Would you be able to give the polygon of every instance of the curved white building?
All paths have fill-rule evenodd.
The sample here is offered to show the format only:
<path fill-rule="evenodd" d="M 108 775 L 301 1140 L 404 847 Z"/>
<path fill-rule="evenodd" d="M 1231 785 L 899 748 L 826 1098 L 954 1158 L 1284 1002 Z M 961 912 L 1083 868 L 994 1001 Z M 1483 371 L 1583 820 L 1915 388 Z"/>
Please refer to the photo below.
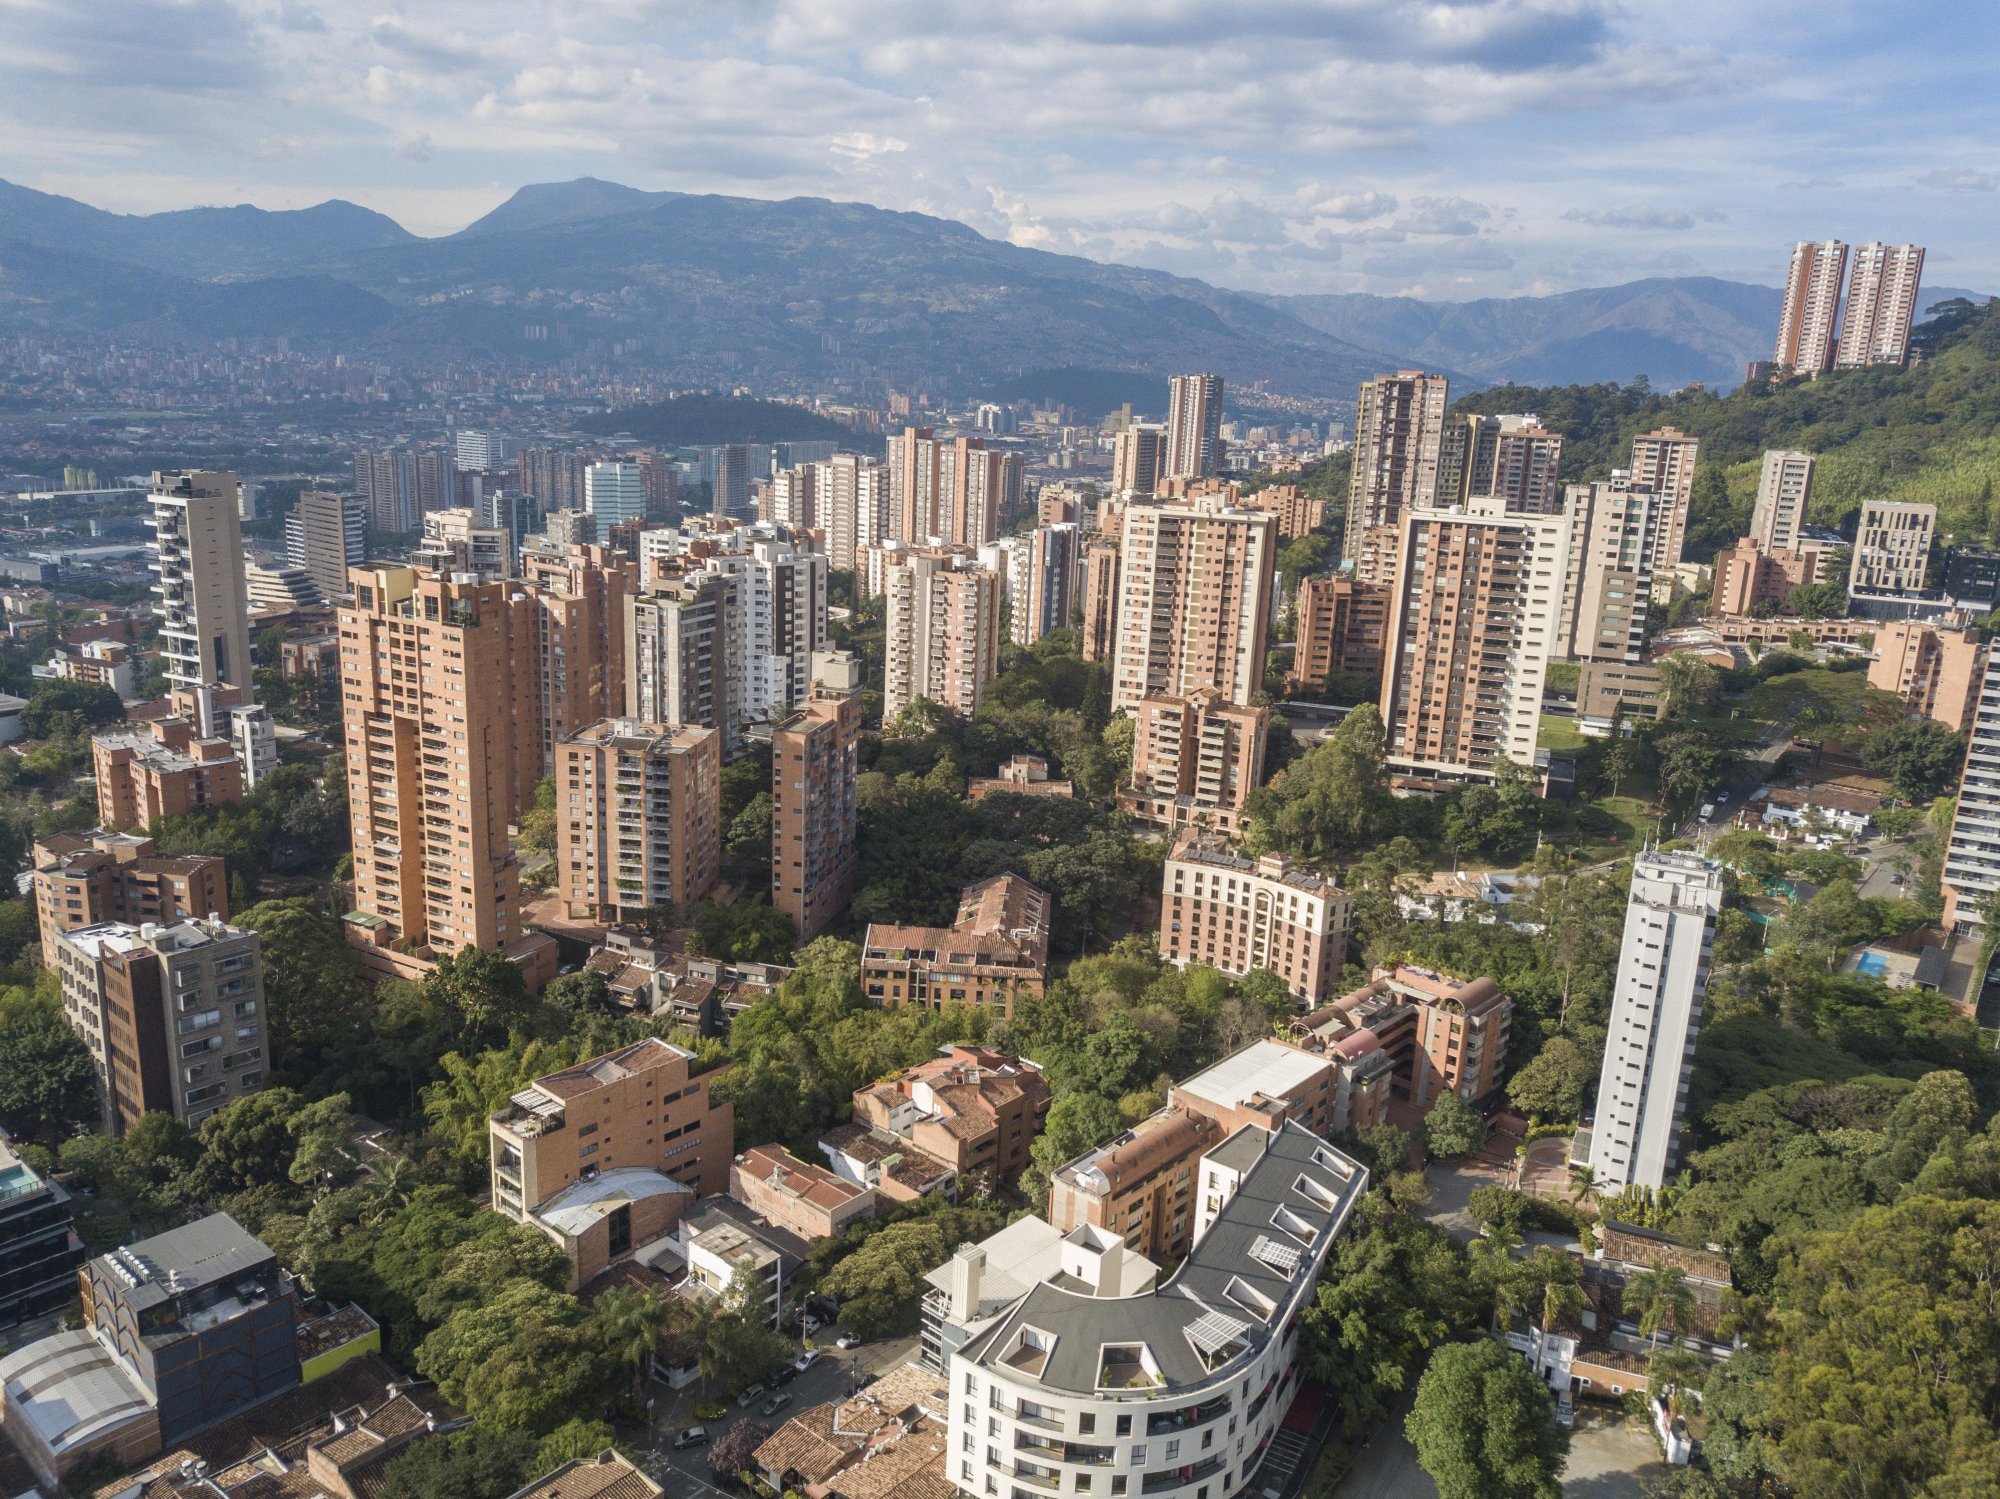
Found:
<path fill-rule="evenodd" d="M 965 1246 L 931 1278 L 940 1290 L 927 1302 L 926 1353 L 944 1366 L 951 1394 L 948 1476 L 964 1494 L 1012 1499 L 1075 1495 L 1229 1499 L 1245 1490 L 1296 1390 L 1295 1352 L 1299 1312 L 1337 1235 L 1367 1184 L 1367 1170 L 1298 1124 L 1272 1131 L 1246 1125 L 1203 1158 L 1195 1184 L 1196 1237 L 1188 1258 L 1165 1279 L 1114 1235 L 1086 1225 L 1063 1235 L 1036 1220 L 1023 1220 L 980 1246 Z M 1003 1243 L 1021 1253 L 1009 1264 L 987 1264 Z M 988 1278 L 999 1280 L 1007 1299 L 996 1308 Z"/>

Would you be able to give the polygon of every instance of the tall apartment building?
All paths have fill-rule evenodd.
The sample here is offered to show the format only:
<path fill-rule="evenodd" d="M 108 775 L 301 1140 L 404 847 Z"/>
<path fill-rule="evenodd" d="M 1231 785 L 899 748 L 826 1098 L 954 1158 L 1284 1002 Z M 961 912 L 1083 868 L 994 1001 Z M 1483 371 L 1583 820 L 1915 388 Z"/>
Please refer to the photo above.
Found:
<path fill-rule="evenodd" d="M 533 709 L 537 657 L 533 611 L 514 584 L 420 575 L 408 567 L 381 565 L 352 573 L 352 604 L 338 611 L 357 914 L 390 940 L 443 955 L 468 946 L 511 949 L 521 941 L 518 870 L 507 826 L 527 806 L 542 765 Z"/>
<path fill-rule="evenodd" d="M 721 730 L 727 748 L 736 743 L 740 686 L 728 669 L 733 658 L 729 639 L 735 581 L 723 575 L 701 574 L 668 579 L 626 599 L 626 705 L 630 716 L 649 722 L 694 725 Z"/>
<path fill-rule="evenodd" d="M 1982 647 L 1977 629 L 1943 629 L 1930 622 L 1914 621 L 1884 621 L 1875 633 L 1874 654 L 1867 673 L 1868 686 L 1901 695 L 1912 719 L 1930 719 L 1957 733 L 1971 725 L 1981 677 Z"/>
<path fill-rule="evenodd" d="M 506 467 L 515 457 L 517 445 L 513 440 L 489 430 L 459 429 L 453 435 L 454 458 L 457 469 L 469 471 L 497 470 Z"/>
<path fill-rule="evenodd" d="M 355 493 L 364 500 L 367 524 L 380 531 L 403 535 L 418 530 L 424 514 L 451 506 L 453 499 L 453 464 L 450 455 L 434 449 L 356 452 L 353 467 Z"/>
<path fill-rule="evenodd" d="M 1653 491 L 1595 483 L 1567 487 L 1565 505 L 1571 528 L 1571 546 L 1565 572 L 1563 617 L 1557 644 L 1558 653 L 1576 660 L 1638 662 L 1644 656 L 1646 623 L 1654 589 L 1653 560 L 1658 552 L 1659 531 L 1671 522 L 1671 500 Z"/>
<path fill-rule="evenodd" d="M 1344 963 L 1352 913 L 1352 899 L 1329 880 L 1298 867 L 1283 854 L 1267 854 L 1252 862 L 1190 832 L 1179 837 L 1164 867 L 1160 944 L 1162 957 L 1181 968 L 1199 962 L 1238 977 L 1260 967 L 1278 975 L 1295 997 L 1312 1004 L 1328 997 Z"/>
<path fill-rule="evenodd" d="M 323 599 L 332 600 L 344 594 L 351 569 L 365 562 L 366 501 L 360 495 L 311 490 L 303 492 L 286 523 L 287 559 L 306 572 Z"/>
<path fill-rule="evenodd" d="M 1250 794 L 1261 784 L 1271 710 L 1230 702 L 1209 688 L 1185 696 L 1151 695 L 1140 700 L 1135 710 L 1135 730 L 1130 782 L 1118 791 L 1117 804 L 1139 823 L 1169 830 L 1198 826 L 1233 837 Z"/>
<path fill-rule="evenodd" d="M 978 1244 L 967 1244 L 929 1276 L 921 1339 L 927 1359 L 952 1388 L 945 1476 L 961 1493 L 1104 1493 L 1217 1499 L 1247 1491 L 1299 1385 L 1295 1363 L 1300 1311 L 1367 1183 L 1368 1172 L 1301 1125 L 1289 1123 L 1274 1131 L 1246 1125 L 1202 1159 L 1192 1203 L 1192 1241 L 1185 1261 L 1166 1279 L 1115 1232 L 1084 1225 L 1065 1234 L 1039 1218 L 1025 1218 Z"/>
<path fill-rule="evenodd" d="M 93 736 L 92 755 L 100 826 L 117 832 L 149 827 L 166 818 L 199 809 L 243 801 L 246 785 L 243 764 L 233 739 L 199 733 L 189 720 L 177 716 L 150 721 L 134 728 Z"/>
<path fill-rule="evenodd" d="M 490 1183 L 493 1209 L 516 1222 L 537 1227 L 563 1248 L 571 1264 L 571 1287 L 585 1284 L 603 1269 L 669 1234 L 700 1197 L 725 1191 L 733 1155 L 733 1104 L 713 1098 L 712 1085 L 721 1072 L 696 1073 L 694 1054 L 657 1039 L 648 1039 L 536 1079 L 489 1119 Z"/>
<path fill-rule="evenodd" d="M 166 1112 L 190 1126 L 262 1086 L 269 1065 L 259 935 L 211 917 L 157 926 L 108 923 L 62 931 L 56 938 L 56 965 L 65 1015 L 92 1055 L 101 1088 L 106 1128 L 120 1137 L 147 1112 Z"/>
<path fill-rule="evenodd" d="M 964 717 L 970 717 L 982 702 L 986 685 L 997 674 L 1002 591 L 1000 576 L 982 567 L 967 550 L 942 547 L 910 547 L 886 573 L 887 633 L 883 715 L 886 723 L 892 721 L 909 705 L 923 698 Z"/>
<path fill-rule="evenodd" d="M 1021 498 L 1021 463 L 1018 456 L 987 448 L 981 439 L 961 437 L 937 447 L 937 506 L 933 533 L 950 545 L 980 546 L 997 538 L 1000 515 L 1016 506 Z"/>
<path fill-rule="evenodd" d="M 932 428 L 911 427 L 898 434 L 890 434 L 885 441 L 885 465 L 890 477 L 891 536 L 916 546 L 935 537 L 938 505 L 938 441 Z"/>
<path fill-rule="evenodd" d="M 1848 258 L 1848 245 L 1835 239 L 1822 243 L 1800 242 L 1795 245 L 1790 262 L 1773 362 L 1782 370 L 1815 377 L 1831 368 L 1835 352 L 1839 301 Z"/>
<path fill-rule="evenodd" d="M 1710 947 L 1723 893 L 1721 870 L 1694 853 L 1648 850 L 1635 859 L 1590 1143 L 1589 1163 L 1599 1191 L 1613 1194 L 1629 1186 L 1662 1187 L 1675 1169 L 1680 1126 L 1709 973 Z"/>
<path fill-rule="evenodd" d="M 703 454 L 704 475 L 711 487 L 711 515 L 749 520 L 754 512 L 752 489 L 753 481 L 763 478 L 768 471 L 768 448 L 765 464 L 761 467 L 753 460 L 752 444 L 715 444 Z"/>
<path fill-rule="evenodd" d="M 1845 306 L 1834 363 L 1836 368 L 1848 369 L 1880 364 L 1902 365 L 1907 362 L 1910 333 L 1916 311 L 1926 249 L 1913 243 L 1894 246 L 1873 242 L 1854 248 Z"/>
<path fill-rule="evenodd" d="M 837 454 L 810 466 L 815 519 L 812 523 L 825 533 L 829 567 L 844 571 L 855 570 L 860 550 L 880 544 L 891 535 L 890 471 L 881 464 L 854 454 Z"/>
<path fill-rule="evenodd" d="M 253 686 L 237 478 L 228 472 L 179 471 L 154 473 L 149 490 L 153 538 L 154 594 L 159 598 L 161 662 L 178 708 L 195 716 L 203 733 L 217 733 L 217 710 L 250 703 Z"/>
<path fill-rule="evenodd" d="M 2000 887 L 2000 650 L 1988 650 L 1976 681 L 1970 719 L 1966 726 L 1968 748 L 1943 866 L 1944 925 L 1962 933 L 1983 923 L 1982 906 Z"/>
<path fill-rule="evenodd" d="M 581 512 L 585 509 L 585 471 L 592 460 L 583 454 L 550 449 L 531 448 L 520 451 L 517 460 L 520 487 L 539 503 L 546 514 L 562 510 Z"/>
<path fill-rule="evenodd" d="M 816 681 L 810 698 L 800 710 L 781 722 L 772 734 L 772 906 L 793 920 L 798 946 L 817 938 L 851 901 L 858 874 L 857 746 L 861 724 L 857 668 L 850 659 L 837 679 Z"/>
<path fill-rule="evenodd" d="M 533 614 L 541 762 L 544 772 L 554 771 L 558 740 L 588 725 L 623 714 L 627 673 L 625 656 L 627 602 L 633 593 L 635 569 L 623 556 L 593 545 L 562 546 L 539 537 L 521 552 L 521 573 Z"/>
<path fill-rule="evenodd" d="M 1152 497 L 1163 475 L 1166 440 L 1165 430 L 1156 425 L 1132 424 L 1116 434 L 1113 441 L 1112 493 L 1119 496 Z"/>
<path fill-rule="evenodd" d="M 110 924 L 166 926 L 209 916 L 229 917 L 226 869 L 222 858 L 204 855 L 160 856 L 150 838 L 101 830 L 78 834 L 61 833 L 35 840 L 33 876 L 43 964 L 53 970 L 57 965 L 60 935 L 68 930 Z"/>
<path fill-rule="evenodd" d="M 1161 477 L 1169 479 L 1198 479 L 1220 474 L 1224 460 L 1221 426 L 1224 402 L 1224 380 L 1221 375 L 1204 373 L 1172 376 L 1169 382 L 1169 413 L 1161 459 Z"/>
<path fill-rule="evenodd" d="M 1175 504 L 1132 506 L 1125 512 L 1119 562 L 1112 692 L 1112 709 L 1134 709 L 1141 698 L 1156 693 L 1182 695 L 1211 688 L 1233 702 L 1248 702 L 1263 686 L 1276 548 L 1273 519 L 1264 513 L 1236 508 L 1220 497 L 1202 497 Z"/>
<path fill-rule="evenodd" d="M 1121 556 L 1118 534 L 1097 533 L 1084 542 L 1082 564 L 1082 623 L 1081 656 L 1086 661 L 1109 660 L 1114 653 L 1117 634 L 1118 596 Z"/>
<path fill-rule="evenodd" d="M 1500 758 L 1528 767 L 1534 763 L 1547 662 L 1558 647 L 1571 527 L 1568 517 L 1508 515 L 1497 497 L 1474 498 L 1465 510 L 1418 509 L 1405 516 L 1380 698 L 1389 764 L 1401 772 L 1457 779 L 1490 779 Z"/>
<path fill-rule="evenodd" d="M 1295 637 L 1293 663 L 1286 680 L 1290 689 L 1322 686 L 1334 670 L 1369 676 L 1382 671 L 1395 590 L 1344 576 L 1313 575 L 1302 578 L 1295 608 Z"/>
<path fill-rule="evenodd" d="M 1405 512 L 1435 502 L 1448 394 L 1447 377 L 1414 371 L 1400 371 L 1364 382 L 1359 395 L 1346 526 L 1343 535 L 1343 560 L 1355 560 L 1364 533 L 1372 528 L 1399 525 Z"/>
<path fill-rule="evenodd" d="M 515 537 L 505 527 L 483 524 L 477 511 L 468 507 L 454 507 L 425 514 L 422 520 L 422 541 L 409 554 L 410 565 L 422 571 L 473 575 L 484 581 L 510 580 L 516 573 Z"/>
<path fill-rule="evenodd" d="M 1008 550 L 1008 566 L 1005 576 L 1010 639 L 1017 645 L 1031 645 L 1051 631 L 1068 627 L 1081 599 L 1083 532 L 1074 522 L 1039 526 L 1026 536 L 1007 538 L 1000 545 Z"/>
<path fill-rule="evenodd" d="M 547 540 L 558 545 L 597 544 L 599 540 L 599 531 L 594 517 L 579 508 L 558 508 L 547 512 L 543 533 Z M 604 540 L 609 541 L 608 529 Z"/>
<path fill-rule="evenodd" d="M 1733 547 L 1720 550 L 1715 561 L 1711 595 L 1713 613 L 1745 617 L 1760 602 L 1769 601 L 1783 609 L 1793 588 L 1825 580 L 1822 573 L 1832 549 L 1815 543 L 1812 538 L 1803 538 L 1805 544 L 1789 550 L 1765 551 L 1753 537 L 1744 537 Z"/>
<path fill-rule="evenodd" d="M 714 729 L 613 719 L 596 723 L 557 741 L 555 766 L 557 887 L 573 920 L 608 921 L 636 919 L 658 904 L 699 902 L 714 887 L 720 868 L 720 737 Z"/>
<path fill-rule="evenodd" d="M 591 463 L 584 471 L 584 509 L 594 518 L 599 536 L 608 536 L 612 528 L 629 521 L 645 518 L 646 506 L 644 479 L 637 464 L 622 461 Z"/>
<path fill-rule="evenodd" d="M 794 710 L 810 693 L 813 655 L 827 650 L 827 558 L 780 528 L 752 526 L 738 529 L 731 538 L 733 546 L 707 558 L 701 571 L 730 579 L 727 601 L 731 615 L 725 641 L 734 688 L 732 697 L 740 725 L 770 722 Z"/>
<path fill-rule="evenodd" d="M 781 470 L 772 476 L 764 493 L 765 504 L 759 519 L 802 530 L 820 526 L 817 492 L 817 473 L 815 464 Z"/>
<path fill-rule="evenodd" d="M 1795 549 L 1800 538 L 1809 501 L 1815 464 L 1813 455 L 1793 450 L 1766 450 L 1763 456 L 1749 534 L 1764 551 Z"/>
<path fill-rule="evenodd" d="M 1327 501 L 1307 495 L 1296 483 L 1270 486 L 1240 498 L 1243 505 L 1272 515 L 1280 539 L 1290 541 L 1319 530 L 1324 524 Z"/>
<path fill-rule="evenodd" d="M 1015 874 L 1002 874 L 966 888 L 952 927 L 936 928 L 870 923 L 864 937 L 861 980 L 868 999 L 881 1008 L 967 1006 L 1009 1020 L 1019 999 L 1041 995 L 1046 985 L 1049 931 L 1049 900 L 1047 894 Z"/>
<path fill-rule="evenodd" d="M 1865 501 L 1860 511 L 1848 582 L 1850 593 L 1921 593 L 1927 588 L 1929 557 L 1936 527 L 1937 510 L 1934 505 L 1912 502 Z"/>
<path fill-rule="evenodd" d="M 1699 451 L 1699 439 L 1670 427 L 1639 435 L 1633 441 L 1627 487 L 1649 489 L 1671 501 L 1664 509 L 1664 521 L 1658 528 L 1651 563 L 1654 579 L 1663 581 L 1671 577 L 1673 570 L 1681 561 Z"/>
<path fill-rule="evenodd" d="M 1551 514 L 1561 509 L 1562 493 L 1559 481 L 1563 436 L 1546 430 L 1534 415 L 1493 415 L 1469 414 L 1450 419 L 1442 432 L 1433 504 L 1442 507 L 1460 504 L 1475 495 L 1500 495 L 1514 513 Z"/>

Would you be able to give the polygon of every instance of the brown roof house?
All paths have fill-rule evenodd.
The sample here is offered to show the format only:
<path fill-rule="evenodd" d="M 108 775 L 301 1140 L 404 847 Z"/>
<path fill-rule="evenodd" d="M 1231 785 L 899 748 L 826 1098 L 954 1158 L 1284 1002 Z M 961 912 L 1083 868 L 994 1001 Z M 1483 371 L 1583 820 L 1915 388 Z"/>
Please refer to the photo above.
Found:
<path fill-rule="evenodd" d="M 1010 1020 L 1017 997 L 1041 995 L 1046 984 L 1050 915 L 1049 895 L 1010 872 L 965 888 L 955 923 L 947 929 L 870 923 L 866 933 L 862 964 L 863 991 L 882 1008 L 968 1006 Z"/>
<path fill-rule="evenodd" d="M 875 1192 L 823 1167 L 807 1164 L 780 1145 L 767 1144 L 736 1155 L 730 1171 L 730 1195 L 775 1226 L 809 1240 L 836 1236 L 852 1223 L 875 1214 Z"/>
<path fill-rule="evenodd" d="M 955 1499 L 956 1491 L 945 1478 L 947 1385 L 941 1377 L 912 1363 L 892 1369 L 853 1397 L 811 1408 L 786 1423 L 754 1452 L 752 1461 L 762 1478 L 776 1490 L 800 1492 L 812 1499 Z"/>

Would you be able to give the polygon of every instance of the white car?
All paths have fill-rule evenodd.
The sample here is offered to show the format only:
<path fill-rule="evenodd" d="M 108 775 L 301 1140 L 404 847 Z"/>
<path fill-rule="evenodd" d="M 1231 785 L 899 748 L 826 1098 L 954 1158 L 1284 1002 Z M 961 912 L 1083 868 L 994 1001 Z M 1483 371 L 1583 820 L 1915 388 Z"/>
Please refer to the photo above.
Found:
<path fill-rule="evenodd" d="M 861 1340 L 855 1335 L 850 1332 L 841 1332 L 835 1340 L 835 1346 L 842 1350 L 850 1350 L 859 1346 Z"/>
<path fill-rule="evenodd" d="M 799 1358 L 795 1360 L 792 1367 L 799 1373 L 803 1374 L 816 1364 L 823 1356 L 822 1351 L 815 1349 L 808 1349 Z"/>
<path fill-rule="evenodd" d="M 1559 1396 L 1556 1416 L 1559 1424 L 1566 1429 L 1574 1426 L 1575 1414 L 1573 1397 L 1568 1393 L 1564 1393 Z"/>

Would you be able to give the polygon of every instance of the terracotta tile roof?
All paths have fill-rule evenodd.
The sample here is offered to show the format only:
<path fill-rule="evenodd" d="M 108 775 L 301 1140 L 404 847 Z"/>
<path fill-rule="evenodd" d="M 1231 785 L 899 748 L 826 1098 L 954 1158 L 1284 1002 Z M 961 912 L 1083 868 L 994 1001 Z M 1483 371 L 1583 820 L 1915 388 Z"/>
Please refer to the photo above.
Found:
<path fill-rule="evenodd" d="M 793 1477 L 808 1485 L 822 1483 L 855 1457 L 865 1441 L 865 1436 L 839 1438 L 833 1434 L 835 1405 L 824 1404 L 800 1413 L 785 1424 L 753 1452 L 753 1460 L 761 1469 L 782 1479 Z"/>
<path fill-rule="evenodd" d="M 659 1499 L 664 1490 L 614 1451 L 598 1457 L 572 1460 L 541 1479 L 518 1491 L 507 1499 Z"/>
<path fill-rule="evenodd" d="M 753 1180 L 766 1188 L 829 1210 L 841 1208 L 868 1191 L 821 1167 L 807 1164 L 779 1145 L 765 1145 L 743 1152 L 734 1163 L 746 1179 Z"/>

